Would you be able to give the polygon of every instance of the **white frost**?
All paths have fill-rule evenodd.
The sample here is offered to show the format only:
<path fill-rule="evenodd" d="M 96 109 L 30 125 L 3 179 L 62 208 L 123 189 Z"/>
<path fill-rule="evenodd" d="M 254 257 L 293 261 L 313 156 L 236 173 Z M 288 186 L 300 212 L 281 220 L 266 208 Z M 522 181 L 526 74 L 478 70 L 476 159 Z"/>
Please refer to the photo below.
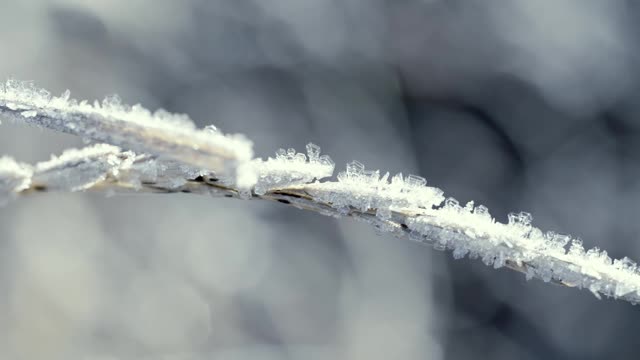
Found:
<path fill-rule="evenodd" d="M 108 97 L 101 103 L 96 101 L 92 104 L 71 99 L 68 91 L 58 97 L 53 97 L 49 92 L 35 87 L 32 83 L 10 80 L 0 86 L 0 114 L 54 130 L 73 134 L 99 142 L 107 143 L 138 152 L 165 156 L 196 167 L 204 168 L 221 173 L 235 174 L 235 170 L 238 165 L 251 160 L 253 156 L 252 142 L 241 135 L 225 135 L 218 131 L 198 130 L 187 115 L 172 114 L 160 109 L 153 113 L 139 105 L 130 106 L 122 104 L 117 96 Z"/>
<path fill-rule="evenodd" d="M 459 259 L 467 255 L 472 258 L 479 258 L 487 265 L 497 268 L 507 266 L 526 271 L 527 278 L 537 277 L 545 281 L 559 281 L 566 285 L 588 289 L 597 296 L 602 295 L 625 299 L 634 303 L 640 301 L 640 270 L 634 262 L 627 258 L 612 260 L 607 253 L 596 248 L 586 251 L 580 240 L 550 231 L 545 233 L 531 224 L 532 216 L 525 212 L 509 214 L 507 224 L 497 222 L 483 205 L 474 206 L 473 200 L 462 207 L 453 197 L 445 199 L 440 189 L 426 186 L 426 182 L 423 178 L 413 175 L 403 178 L 401 174 L 395 175 L 389 182 L 389 173 L 380 176 L 380 171 L 367 171 L 361 163 L 355 161 L 348 164 L 346 170 L 338 175 L 338 181 L 307 184 L 299 187 L 311 195 L 315 201 L 329 204 L 344 216 L 354 212 L 375 214 L 375 220 L 370 220 L 379 230 L 397 232 L 398 228 L 405 228 L 412 240 L 430 244 L 437 250 L 452 250 L 454 258 Z"/>
<path fill-rule="evenodd" d="M 401 173 L 394 176 L 390 179 L 389 173 L 380 176 L 380 170 L 366 171 L 362 163 L 354 161 L 347 165 L 347 170 L 338 174 L 338 182 L 332 182 L 316 183 L 305 186 L 305 190 L 312 194 L 316 199 L 330 204 L 343 213 L 348 213 L 350 206 L 364 212 L 371 210 L 376 212 L 379 217 L 385 219 L 390 217 L 392 211 L 402 208 L 417 211 L 431 207 L 442 202 L 443 198 L 441 190 L 433 187 L 426 187 L 426 179 L 413 175 L 409 175 L 405 179 Z"/>
<path fill-rule="evenodd" d="M 332 176 L 335 166 L 335 164 L 328 155 L 320 155 L 320 147 L 314 144 L 310 143 L 306 146 L 307 154 L 301 153 L 297 153 L 294 149 L 290 148 L 288 150 L 280 149 L 276 152 L 276 157 L 265 160 L 259 159 L 253 160 L 251 165 L 256 176 L 257 180 L 254 190 L 257 195 L 262 195 L 271 190 L 281 188 L 285 188 L 310 182 Z"/>
<path fill-rule="evenodd" d="M 486 207 L 470 202 L 462 206 L 453 198 L 445 198 L 441 189 L 427 186 L 425 178 L 414 175 L 404 176 L 368 170 L 356 160 L 348 164 L 346 170 L 337 174 L 337 181 L 324 181 L 333 174 L 335 165 L 327 155 L 320 155 L 320 147 L 308 144 L 306 154 L 280 149 L 274 158 L 252 160 L 251 142 L 240 135 L 224 135 L 214 125 L 198 131 L 188 117 L 159 111 L 153 114 L 138 105 L 130 107 L 121 104 L 118 98 L 112 97 L 93 105 L 70 100 L 68 92 L 59 97 L 52 97 L 45 91 L 36 89 L 29 83 L 10 81 L 0 87 L 0 114 L 111 145 L 99 144 L 78 150 L 73 149 L 33 167 L 19 163 L 8 157 L 0 158 L 0 203 L 25 190 L 81 191 L 91 189 L 143 190 L 153 192 L 190 192 L 195 189 L 202 193 L 221 193 L 226 196 L 248 198 L 252 193 L 272 199 L 288 200 L 284 202 L 332 216 L 349 215 L 371 222 L 379 230 L 408 236 L 412 240 L 430 244 L 437 250 L 452 250 L 454 258 L 480 258 L 485 264 L 498 268 L 506 266 L 524 272 L 528 278 L 533 277 L 588 289 L 599 298 L 601 294 L 640 303 L 640 271 L 635 263 L 627 258 L 612 260 L 605 251 L 597 249 L 585 250 L 580 240 L 567 235 L 543 231 L 532 225 L 530 213 L 510 213 L 506 224 L 495 221 Z"/>
<path fill-rule="evenodd" d="M 104 144 L 98 144 L 82 149 L 69 149 L 59 156 L 54 156 L 48 161 L 36 164 L 32 183 L 45 187 L 50 190 L 65 191 L 78 191 L 88 189 L 98 182 L 103 181 L 110 175 L 115 177 L 123 169 L 129 167 L 136 155 L 128 151 L 123 153 L 118 147 Z"/>

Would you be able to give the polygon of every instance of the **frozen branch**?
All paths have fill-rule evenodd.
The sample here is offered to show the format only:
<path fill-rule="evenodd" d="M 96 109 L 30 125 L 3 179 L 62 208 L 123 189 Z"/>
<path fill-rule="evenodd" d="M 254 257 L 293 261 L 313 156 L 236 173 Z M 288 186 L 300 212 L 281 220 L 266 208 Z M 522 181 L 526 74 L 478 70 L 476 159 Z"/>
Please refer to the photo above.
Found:
<path fill-rule="evenodd" d="M 371 224 L 378 230 L 433 246 L 437 250 L 452 250 L 454 258 L 479 258 L 486 264 L 495 268 L 506 267 L 545 281 L 572 287 L 586 288 L 599 298 L 603 295 L 636 303 L 640 302 L 640 271 L 635 263 L 627 258 L 612 260 L 607 253 L 596 248 L 586 251 L 579 240 L 553 232 L 545 232 L 531 225 L 531 216 L 527 213 L 511 213 L 507 225 L 494 220 L 486 207 L 471 202 L 462 207 L 454 198 L 445 198 L 441 189 L 427 186 L 425 179 L 414 175 L 404 176 L 365 170 L 364 165 L 354 161 L 332 181 L 325 180 L 333 175 L 334 163 L 313 144 L 307 145 L 307 154 L 297 153 L 292 149 L 278 151 L 275 158 L 246 160 L 247 154 L 225 158 L 217 139 L 208 144 L 211 151 L 195 154 L 189 151 L 189 136 L 205 141 L 200 130 L 178 130 L 179 145 L 171 141 L 172 127 L 151 125 L 152 120 L 132 120 L 131 133 L 118 128 L 131 126 L 127 120 L 113 120 L 125 117 L 120 109 L 119 117 L 86 111 L 87 123 L 75 124 L 76 134 L 110 142 L 76 150 L 68 150 L 60 156 L 34 166 L 19 163 L 7 157 L 0 159 L 0 201 L 29 194 L 51 191 L 94 191 L 108 194 L 149 193 L 191 193 L 223 197 L 275 201 L 331 217 L 351 217 Z M 28 101 L 9 103 L 5 100 L 0 100 L 1 114 L 33 119 L 32 115 L 20 113 L 16 104 L 30 104 L 44 114 L 34 122 L 64 132 L 70 120 L 64 109 L 49 105 L 35 106 Z M 229 174 L 227 165 L 219 167 L 206 159 L 208 153 L 225 161 L 231 158 L 237 173 L 251 174 L 244 183 Z M 146 132 L 147 127 L 161 130 L 167 137 L 166 143 L 157 142 L 156 132 Z M 185 151 L 169 152 L 173 145 Z M 145 154 L 136 154 L 131 150 L 142 149 Z M 127 152 L 113 145 L 123 146 Z"/>
<path fill-rule="evenodd" d="M 231 174 L 245 162 L 250 161 L 253 156 L 252 143 L 242 135 L 225 135 L 213 128 L 198 130 L 188 116 L 172 114 L 161 110 L 152 113 L 140 105 L 128 106 L 122 104 L 117 96 L 108 97 L 102 103 L 96 102 L 92 105 L 87 102 L 70 99 L 69 90 L 59 97 L 53 97 L 45 90 L 35 88 L 32 83 L 10 80 L 0 86 L 0 115 L 56 131 L 77 135 L 89 140 L 111 144 L 135 151 L 151 153 L 179 160 L 183 163 L 212 170 L 221 173 Z M 240 174 L 239 184 L 250 184 L 253 180 L 251 174 Z"/>

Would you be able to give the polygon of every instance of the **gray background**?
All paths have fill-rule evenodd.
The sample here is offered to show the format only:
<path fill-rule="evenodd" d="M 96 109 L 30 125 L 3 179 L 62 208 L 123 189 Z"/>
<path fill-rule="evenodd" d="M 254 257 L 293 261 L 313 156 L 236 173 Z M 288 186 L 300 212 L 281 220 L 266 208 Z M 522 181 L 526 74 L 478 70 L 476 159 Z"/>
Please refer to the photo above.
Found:
<path fill-rule="evenodd" d="M 279 147 L 303 148 L 310 140 L 320 145 L 341 167 L 354 158 L 371 168 L 420 174 L 458 200 L 486 204 L 501 222 L 509 211 L 530 210 L 538 227 L 580 236 L 588 247 L 605 247 L 612 256 L 640 259 L 638 238 L 640 117 L 639 6 L 631 1 L 251 0 L 111 0 L 4 0 L 0 5 L 0 77 L 30 80 L 59 94 L 69 87 L 76 98 L 95 99 L 116 92 L 129 103 L 187 113 L 201 126 L 214 123 L 226 132 L 243 132 L 254 140 L 257 156 L 269 156 Z M 595 299 L 590 293 L 548 285 L 505 270 L 493 271 L 477 261 L 461 260 L 411 242 L 375 235 L 373 229 L 350 221 L 330 219 L 277 205 L 177 195 L 106 198 L 87 194 L 53 194 L 21 199 L 0 210 L 0 359 L 476 359 L 636 359 L 640 310 L 626 303 Z M 28 163 L 43 160 L 67 147 L 83 145 L 77 138 L 5 123 L 0 128 L 0 151 Z"/>

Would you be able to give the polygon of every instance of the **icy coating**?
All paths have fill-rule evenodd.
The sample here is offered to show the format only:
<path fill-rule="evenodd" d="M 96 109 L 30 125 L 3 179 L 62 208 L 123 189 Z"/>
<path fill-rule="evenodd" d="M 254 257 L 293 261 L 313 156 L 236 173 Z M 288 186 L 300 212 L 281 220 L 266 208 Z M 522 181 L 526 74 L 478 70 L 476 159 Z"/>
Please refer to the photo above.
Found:
<path fill-rule="evenodd" d="M 32 167 L 18 163 L 9 158 L 2 158 L 0 171 L 2 175 L 4 193 L 17 193 L 31 186 L 54 191 L 80 191 L 92 188 L 108 179 L 138 190 L 147 185 L 169 190 L 176 189 L 200 177 L 217 178 L 221 183 L 240 192 L 252 192 L 262 195 L 270 190 L 292 186 L 331 176 L 334 168 L 334 162 L 326 155 L 320 156 L 320 148 L 312 144 L 307 145 L 307 154 L 297 153 L 292 149 L 278 151 L 276 158 L 263 159 L 255 159 L 247 164 L 246 172 L 256 178 L 248 189 L 238 185 L 235 178 L 226 178 L 208 170 L 196 167 L 174 160 L 147 154 L 137 154 L 131 151 L 124 152 L 118 147 L 106 144 L 96 144 L 80 149 L 68 149 L 59 156 L 52 155 L 50 160 L 38 163 Z"/>
<path fill-rule="evenodd" d="M 117 177 L 121 170 L 131 166 L 135 156 L 132 152 L 122 153 L 118 147 L 104 144 L 99 144 L 81 149 L 68 149 L 58 157 L 54 156 L 48 161 L 36 164 L 32 181 L 35 186 L 46 186 L 47 190 L 66 191 L 79 191 L 87 189 L 104 180 L 109 176 Z"/>
<path fill-rule="evenodd" d="M 410 218 L 407 224 L 413 239 L 434 244 L 434 248 L 441 250 L 449 249 L 453 251 L 453 256 L 458 259 L 468 255 L 473 258 L 480 258 L 486 265 L 498 268 L 510 265 L 520 267 L 526 266 L 527 278 L 537 277 L 545 281 L 558 280 L 566 285 L 589 289 L 598 298 L 601 294 L 618 298 L 627 298 L 636 303 L 640 297 L 640 275 L 636 264 L 627 258 L 612 260 L 607 253 L 596 248 L 586 251 L 579 239 L 551 231 L 545 232 L 531 225 L 532 216 L 526 212 L 508 214 L 509 221 L 506 225 L 495 221 L 484 206 L 474 206 L 472 201 L 462 208 L 455 199 L 447 199 L 441 208 L 428 210 L 422 215 Z"/>
<path fill-rule="evenodd" d="M 346 171 L 340 172 L 337 177 L 339 182 L 314 183 L 304 188 L 319 201 L 329 203 L 341 212 L 345 214 L 349 212 L 349 208 L 352 207 L 364 212 L 370 209 L 375 210 L 377 215 L 384 219 L 390 218 L 392 211 L 399 209 L 412 209 L 416 210 L 429 208 L 442 202 L 444 199 L 442 190 L 432 187 L 427 187 L 425 178 L 414 175 L 410 175 L 404 178 L 401 172 L 391 178 L 388 172 L 381 176 L 379 170 L 371 171 L 366 171 L 364 165 L 357 161 L 353 161 L 347 165 Z"/>
<path fill-rule="evenodd" d="M 508 267 L 540 279 L 588 289 L 597 297 L 604 295 L 622 299 L 635 303 L 640 302 L 640 271 L 636 263 L 627 258 L 612 260 L 606 252 L 598 249 L 585 250 L 580 240 L 550 231 L 545 232 L 533 226 L 531 214 L 523 212 L 509 214 L 507 224 L 496 222 L 486 207 L 470 202 L 463 206 L 453 198 L 445 198 L 442 190 L 429 186 L 421 176 L 384 173 L 368 170 L 358 160 L 347 164 L 346 170 L 339 173 L 336 181 L 326 180 L 333 175 L 335 164 L 327 155 L 320 155 L 320 147 L 309 143 L 304 154 L 291 149 L 279 149 L 274 158 L 252 160 L 251 142 L 240 135 L 223 135 L 213 124 L 199 131 L 185 115 L 174 115 L 161 111 L 152 114 L 138 105 L 130 107 L 121 104 L 115 96 L 91 105 L 69 99 L 68 92 L 59 97 L 51 97 L 49 93 L 35 88 L 32 84 L 10 80 L 0 87 L 0 115 L 105 143 L 67 151 L 35 166 L 25 165 L 7 157 L 0 158 L 0 204 L 22 193 L 37 191 L 67 191 L 102 190 L 108 192 L 192 192 L 230 197 L 275 200 L 330 216 L 349 216 L 369 222 L 378 229 L 428 244 L 439 250 L 451 250 L 455 258 L 479 258 L 486 264 L 495 268 Z"/>
<path fill-rule="evenodd" d="M 265 160 L 259 159 L 252 160 L 252 166 L 253 170 L 257 176 L 257 181 L 254 187 L 254 192 L 259 195 L 263 195 L 272 189 L 285 188 L 292 186 L 309 183 L 316 179 L 321 179 L 329 177 L 333 175 L 335 164 L 328 155 L 320 155 L 320 147 L 314 144 L 310 143 L 306 146 L 307 154 L 301 153 L 297 153 L 294 148 L 284 149 L 279 149 L 276 153 L 276 157 Z"/>
<path fill-rule="evenodd" d="M 123 152 L 120 148 L 105 144 L 97 144 L 80 149 L 69 149 L 59 156 L 52 156 L 51 160 L 36 164 L 32 179 L 33 185 L 42 187 L 54 191 L 80 191 L 90 189 L 108 180 L 130 187 L 134 190 L 140 190 L 144 184 L 151 185 L 164 189 L 175 189 L 200 176 L 209 175 L 213 173 L 177 161 L 145 154 L 139 155 L 129 151 Z"/>
<path fill-rule="evenodd" d="M 198 130 L 187 115 L 172 114 L 160 109 L 153 113 L 139 105 L 130 106 L 122 104 L 118 96 L 107 97 L 104 101 L 90 104 L 86 101 L 71 100 L 69 90 L 58 97 L 53 97 L 48 91 L 36 88 L 31 82 L 10 80 L 0 86 L 0 114 L 21 120 L 27 123 L 80 136 L 86 139 L 107 143 L 138 152 L 165 156 L 193 166 L 234 175 L 239 164 L 250 161 L 253 156 L 252 142 L 241 135 L 225 135 L 218 131 Z"/>
<path fill-rule="evenodd" d="M 375 214 L 375 221 L 371 220 L 380 230 L 393 231 L 400 227 L 413 240 L 432 245 L 437 250 L 452 250 L 454 258 L 461 259 L 467 255 L 471 258 L 479 258 L 487 265 L 496 268 L 507 266 L 526 272 L 527 279 L 537 277 L 547 282 L 553 280 L 558 281 L 566 285 L 589 289 L 598 298 L 602 295 L 625 299 L 635 304 L 640 300 L 640 270 L 634 262 L 627 258 L 612 260 L 607 253 L 596 248 L 586 251 L 579 239 L 550 231 L 545 233 L 531 224 L 532 216 L 525 212 L 509 214 L 507 224 L 497 222 L 483 205 L 476 206 L 473 201 L 461 206 L 457 200 L 450 198 L 445 199 L 441 190 L 433 187 L 428 187 L 424 178 L 412 174 L 403 179 L 402 173 L 389 178 L 388 172 L 381 176 L 379 171 L 367 171 L 361 163 L 355 161 L 348 164 L 346 170 L 338 174 L 338 181 L 308 184 L 302 187 L 315 201 L 330 204 L 340 215 L 350 215 L 354 212 Z"/>

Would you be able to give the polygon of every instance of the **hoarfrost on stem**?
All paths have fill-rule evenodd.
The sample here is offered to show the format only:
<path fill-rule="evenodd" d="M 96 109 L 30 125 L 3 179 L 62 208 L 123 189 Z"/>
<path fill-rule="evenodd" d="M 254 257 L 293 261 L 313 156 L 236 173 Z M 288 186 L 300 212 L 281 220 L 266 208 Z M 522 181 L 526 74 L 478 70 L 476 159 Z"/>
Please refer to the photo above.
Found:
<path fill-rule="evenodd" d="M 314 144 L 310 143 L 306 146 L 307 154 L 301 153 L 297 153 L 295 149 L 289 148 L 288 150 L 280 149 L 276 152 L 276 157 L 265 160 L 260 159 L 256 159 L 252 162 L 252 166 L 257 177 L 257 181 L 254 188 L 254 192 L 259 195 L 263 195 L 270 190 L 308 183 L 316 179 L 322 179 L 332 176 L 334 171 L 335 165 L 329 156 L 325 155 L 320 155 L 320 147 Z"/>
<path fill-rule="evenodd" d="M 69 191 L 78 191 L 87 189 L 104 180 L 109 176 L 117 176 L 121 169 L 127 168 L 133 162 L 135 154 L 129 152 L 123 153 L 118 147 L 104 144 L 99 144 L 81 149 L 68 149 L 58 157 L 54 156 L 48 161 L 36 164 L 32 182 L 37 186 L 46 186 L 48 190 Z"/>
<path fill-rule="evenodd" d="M 566 285 L 589 289 L 594 294 L 626 299 L 634 303 L 640 301 L 640 273 L 636 264 L 628 258 L 621 260 L 612 260 L 607 253 L 596 248 L 586 251 L 579 239 L 553 232 L 545 233 L 532 225 L 532 215 L 525 212 L 508 214 L 508 223 L 504 224 L 496 221 L 485 206 L 470 202 L 463 206 L 454 198 L 444 198 L 441 189 L 426 186 L 426 181 L 418 176 L 410 175 L 405 178 L 400 174 L 393 176 L 390 182 L 388 172 L 381 177 L 379 170 L 369 171 L 359 161 L 348 163 L 345 171 L 338 174 L 338 181 L 308 184 L 301 187 L 317 201 L 327 204 L 343 215 L 354 215 L 369 213 L 374 216 L 363 219 L 373 223 L 378 230 L 397 232 L 398 228 L 406 228 L 405 232 L 410 239 L 432 245 L 435 250 L 452 249 L 454 258 L 459 259 L 467 256 L 480 259 L 487 265 L 495 268 L 508 267 L 524 272 L 528 278 L 537 277 L 545 281 L 553 281 Z"/>
<path fill-rule="evenodd" d="M 10 80 L 0 86 L 0 114 L 32 124 L 51 129 L 80 136 L 98 142 L 102 142 L 139 152 L 165 156 L 195 166 L 235 176 L 240 164 L 250 161 L 253 156 L 252 142 L 242 135 L 225 135 L 218 131 L 198 130 L 188 116 L 159 110 L 153 113 L 139 105 L 129 106 L 122 103 L 119 97 L 111 96 L 100 102 L 89 103 L 72 99 L 68 90 L 59 97 L 52 96 L 48 91 L 36 88 L 31 82 Z"/>
<path fill-rule="evenodd" d="M 371 209 L 376 211 L 378 216 L 384 219 L 390 217 L 392 211 L 400 208 L 418 210 L 429 208 L 443 201 L 442 190 L 432 187 L 427 187 L 425 179 L 411 174 L 405 180 L 400 172 L 389 180 L 389 172 L 381 176 L 379 170 L 367 171 L 362 163 L 354 161 L 347 164 L 346 170 L 337 175 L 338 182 L 328 182 L 309 184 L 304 189 L 319 200 L 327 203 L 345 214 L 352 208 L 365 212 Z"/>
<path fill-rule="evenodd" d="M 78 191 L 91 190 L 111 192 L 187 192 L 229 197 L 274 200 L 329 216 L 348 216 L 371 223 L 379 231 L 385 231 L 433 246 L 437 250 L 452 250 L 454 258 L 477 258 L 493 268 L 507 267 L 524 273 L 527 279 L 534 277 L 573 287 L 586 288 L 598 297 L 605 295 L 635 303 L 640 301 L 640 269 L 629 258 L 611 259 L 606 252 L 597 248 L 585 250 L 580 239 L 550 231 L 544 232 L 533 225 L 531 214 L 523 212 L 509 214 L 507 223 L 496 222 L 485 206 L 469 202 L 463 206 L 454 198 L 445 198 L 442 190 L 429 186 L 424 178 L 416 175 L 391 174 L 367 169 L 358 161 L 350 162 L 334 181 L 326 180 L 333 175 L 335 164 L 327 155 L 321 155 L 318 145 L 308 144 L 306 154 L 280 148 L 273 159 L 252 159 L 251 141 L 239 135 L 224 135 L 214 125 L 198 131 L 188 117 L 159 111 L 153 114 L 138 105 L 131 107 L 122 104 L 118 97 L 109 97 L 104 102 L 91 105 L 70 99 L 69 91 L 56 98 L 28 83 L 9 81 L 0 87 L 0 115 L 105 143 L 66 151 L 60 156 L 33 166 L 21 164 L 8 157 L 0 158 L 0 203 L 18 195 L 35 191 Z"/>

